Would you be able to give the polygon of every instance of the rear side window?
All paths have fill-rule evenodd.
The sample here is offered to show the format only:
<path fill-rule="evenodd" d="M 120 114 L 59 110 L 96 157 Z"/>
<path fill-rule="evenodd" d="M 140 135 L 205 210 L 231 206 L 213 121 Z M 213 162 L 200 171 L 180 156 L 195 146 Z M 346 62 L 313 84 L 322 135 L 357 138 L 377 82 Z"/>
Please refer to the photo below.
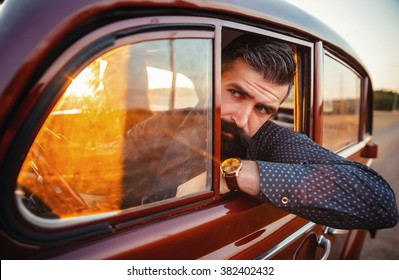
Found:
<path fill-rule="evenodd" d="M 361 79 L 353 70 L 341 62 L 326 54 L 324 57 L 324 95 L 323 118 L 323 146 L 336 152 L 350 145 L 358 142 L 359 134 L 360 105 L 361 87 Z"/>
<path fill-rule="evenodd" d="M 70 83 L 40 129 L 25 159 L 17 180 L 17 198 L 26 212 L 45 219 L 59 219 L 105 213 L 175 199 L 177 187 L 191 178 L 211 168 L 211 141 L 212 121 L 211 117 L 212 75 L 212 38 L 184 38 L 170 39 L 166 36 L 158 39 L 132 42 L 107 51 L 91 61 L 72 77 Z M 184 134 L 197 136 L 187 140 Z M 185 163 L 188 158 L 196 159 Z M 153 121 L 155 115 L 158 121 Z"/>

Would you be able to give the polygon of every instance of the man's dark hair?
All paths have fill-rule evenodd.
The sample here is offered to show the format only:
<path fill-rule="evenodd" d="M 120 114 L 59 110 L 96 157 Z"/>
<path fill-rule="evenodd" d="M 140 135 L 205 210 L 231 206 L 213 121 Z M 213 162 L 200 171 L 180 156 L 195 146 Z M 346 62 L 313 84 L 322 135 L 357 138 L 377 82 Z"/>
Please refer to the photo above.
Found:
<path fill-rule="evenodd" d="M 241 58 L 252 68 L 256 71 L 263 74 L 264 78 L 275 84 L 282 85 L 289 85 L 288 94 L 292 86 L 296 69 L 296 65 L 292 48 L 286 44 L 264 36 L 248 33 L 246 33 L 236 38 L 225 47 L 222 52 L 222 73 L 230 69 L 236 59 Z"/>

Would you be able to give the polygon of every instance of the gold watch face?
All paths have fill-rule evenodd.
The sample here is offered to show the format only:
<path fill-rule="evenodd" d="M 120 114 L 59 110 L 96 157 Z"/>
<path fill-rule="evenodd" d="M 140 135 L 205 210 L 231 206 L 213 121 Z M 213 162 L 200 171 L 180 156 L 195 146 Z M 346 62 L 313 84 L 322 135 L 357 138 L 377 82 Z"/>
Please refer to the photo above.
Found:
<path fill-rule="evenodd" d="M 241 169 L 242 165 L 242 163 L 240 159 L 238 158 L 228 158 L 221 163 L 221 171 L 225 174 L 232 174 L 237 172 Z"/>

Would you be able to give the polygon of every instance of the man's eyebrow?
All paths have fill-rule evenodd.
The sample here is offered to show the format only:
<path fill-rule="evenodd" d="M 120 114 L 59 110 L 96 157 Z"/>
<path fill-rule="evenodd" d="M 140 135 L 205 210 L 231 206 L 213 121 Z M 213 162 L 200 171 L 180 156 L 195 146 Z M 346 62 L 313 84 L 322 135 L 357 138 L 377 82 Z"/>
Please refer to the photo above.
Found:
<path fill-rule="evenodd" d="M 236 83 L 229 83 L 228 85 L 235 88 L 242 94 L 252 99 L 254 98 L 250 93 L 245 90 L 242 86 Z"/>
<path fill-rule="evenodd" d="M 254 97 L 240 85 L 236 83 L 230 83 L 227 85 L 233 87 L 236 89 L 242 94 L 249 98 L 254 99 Z M 269 114 L 274 114 L 276 111 L 277 113 L 278 108 L 271 106 L 267 104 L 261 103 L 258 104 L 262 106 L 263 106 Z"/>

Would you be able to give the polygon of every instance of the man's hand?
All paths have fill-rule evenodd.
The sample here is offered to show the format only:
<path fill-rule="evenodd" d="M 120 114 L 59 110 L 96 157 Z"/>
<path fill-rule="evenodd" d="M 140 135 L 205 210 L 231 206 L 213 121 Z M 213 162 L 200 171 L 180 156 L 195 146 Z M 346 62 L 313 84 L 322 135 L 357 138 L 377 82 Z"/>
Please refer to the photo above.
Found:
<path fill-rule="evenodd" d="M 205 191 L 206 187 L 206 184 L 207 172 L 204 172 L 199 175 L 182 184 L 177 188 L 176 197 L 180 197 L 194 193 L 198 192 Z"/>

